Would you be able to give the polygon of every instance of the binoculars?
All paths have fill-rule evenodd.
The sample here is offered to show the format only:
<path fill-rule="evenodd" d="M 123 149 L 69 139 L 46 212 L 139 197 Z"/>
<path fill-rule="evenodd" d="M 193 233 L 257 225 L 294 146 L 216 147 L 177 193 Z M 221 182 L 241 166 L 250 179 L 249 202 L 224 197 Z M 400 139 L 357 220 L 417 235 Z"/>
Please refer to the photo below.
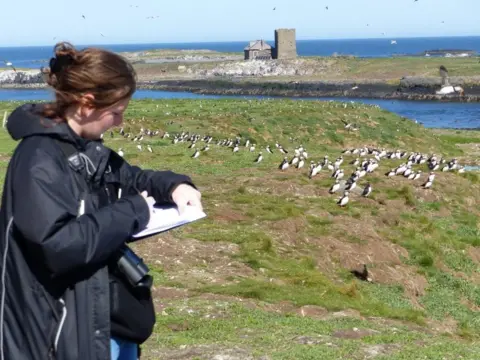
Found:
<path fill-rule="evenodd" d="M 149 269 L 145 264 L 142 259 L 138 256 L 125 244 L 124 244 L 120 250 L 120 256 L 117 262 L 118 270 L 123 274 L 133 287 L 144 287 L 151 288 L 153 281 L 152 276 L 148 275 Z"/>

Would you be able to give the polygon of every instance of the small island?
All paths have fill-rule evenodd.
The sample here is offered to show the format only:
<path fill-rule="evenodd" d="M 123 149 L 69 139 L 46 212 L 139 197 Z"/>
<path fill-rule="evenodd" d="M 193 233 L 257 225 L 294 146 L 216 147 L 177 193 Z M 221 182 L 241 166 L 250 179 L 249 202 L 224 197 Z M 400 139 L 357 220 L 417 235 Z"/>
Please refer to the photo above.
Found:
<path fill-rule="evenodd" d="M 400 56 L 389 58 L 359 58 L 352 56 L 341 56 L 334 54 L 328 57 L 308 56 L 298 56 L 296 48 L 295 29 L 276 29 L 275 34 L 275 42 L 274 47 L 263 40 L 254 40 L 246 44 L 243 52 L 221 52 L 205 49 L 196 50 L 186 49 L 154 49 L 146 51 L 119 53 L 132 63 L 137 73 L 139 88 L 172 91 L 185 91 L 205 94 L 232 95 L 253 95 L 317 97 L 343 97 L 473 102 L 480 101 L 480 67 L 479 58 L 470 50 L 441 49 L 424 51 L 423 56 Z M 19 70 L 15 72 L 11 70 L 0 71 L 0 88 L 39 88 L 46 87 L 38 70 Z M 464 92 L 445 95 L 435 94 L 441 88 L 442 80 L 438 71 L 441 65 L 451 70 L 449 74 L 451 84 L 463 88 Z"/>

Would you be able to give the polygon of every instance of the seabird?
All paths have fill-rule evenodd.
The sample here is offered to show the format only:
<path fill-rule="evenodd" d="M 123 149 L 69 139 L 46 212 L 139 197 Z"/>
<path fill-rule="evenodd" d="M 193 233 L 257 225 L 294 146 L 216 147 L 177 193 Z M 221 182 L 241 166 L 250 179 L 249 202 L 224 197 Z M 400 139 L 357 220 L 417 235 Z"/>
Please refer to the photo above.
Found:
<path fill-rule="evenodd" d="M 428 181 L 421 186 L 425 189 L 427 189 L 431 188 L 432 184 L 433 184 L 433 180 L 426 180 Z"/>
<path fill-rule="evenodd" d="M 262 161 L 263 157 L 262 152 L 259 152 L 259 153 L 255 161 L 254 162 L 258 163 Z"/>
<path fill-rule="evenodd" d="M 349 196 L 348 198 L 349 192 L 347 191 L 345 191 L 343 196 L 337 201 L 337 204 L 342 207 L 347 205 L 347 204 L 349 201 Z"/>
<path fill-rule="evenodd" d="M 464 90 L 462 87 L 458 86 L 452 86 L 450 83 L 449 78 L 448 71 L 445 66 L 441 65 L 439 69 L 439 72 L 442 79 L 441 88 L 440 90 L 436 91 L 437 96 L 438 95 L 446 95 L 454 93 L 459 93 L 462 97 L 464 94 Z"/>
<path fill-rule="evenodd" d="M 199 149 L 196 149 L 196 150 L 192 156 L 190 157 L 194 158 L 198 158 L 200 156 L 200 152 Z"/>
<path fill-rule="evenodd" d="M 356 186 L 357 185 L 355 180 L 350 180 L 352 181 L 347 182 L 347 186 L 345 188 L 346 191 L 350 191 L 354 189 Z"/>
<path fill-rule="evenodd" d="M 372 190 L 372 187 L 370 183 L 367 183 L 367 184 L 362 193 L 362 196 L 367 197 L 369 196 Z"/>
<path fill-rule="evenodd" d="M 336 180 L 334 184 L 332 186 L 329 191 L 329 193 L 333 194 L 334 193 L 340 189 L 340 185 L 339 180 Z"/>
<path fill-rule="evenodd" d="M 351 274 L 352 274 L 357 278 L 363 281 L 372 282 L 372 280 L 369 276 L 369 273 L 366 264 L 363 265 L 363 270 L 361 271 L 355 270 L 351 270 Z"/>
<path fill-rule="evenodd" d="M 288 158 L 286 156 L 280 165 L 279 164 L 279 169 L 284 170 L 286 170 L 289 166 Z"/>

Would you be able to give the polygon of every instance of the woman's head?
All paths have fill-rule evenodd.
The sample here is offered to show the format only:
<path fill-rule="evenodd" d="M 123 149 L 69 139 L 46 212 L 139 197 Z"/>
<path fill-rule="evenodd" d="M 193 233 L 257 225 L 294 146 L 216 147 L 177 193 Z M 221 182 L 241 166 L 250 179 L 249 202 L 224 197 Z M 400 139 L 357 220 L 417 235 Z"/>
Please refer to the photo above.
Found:
<path fill-rule="evenodd" d="M 42 69 L 46 82 L 54 89 L 56 101 L 45 106 L 42 111 L 44 116 L 61 121 L 65 121 L 80 135 L 87 138 L 98 138 L 100 134 L 112 127 L 120 124 L 123 119 L 123 114 L 133 93 L 136 89 L 136 74 L 131 64 L 122 57 L 112 52 L 95 48 L 88 48 L 81 50 L 77 50 L 69 43 L 62 42 L 56 45 L 54 49 L 55 55 L 50 61 L 49 68 Z"/>

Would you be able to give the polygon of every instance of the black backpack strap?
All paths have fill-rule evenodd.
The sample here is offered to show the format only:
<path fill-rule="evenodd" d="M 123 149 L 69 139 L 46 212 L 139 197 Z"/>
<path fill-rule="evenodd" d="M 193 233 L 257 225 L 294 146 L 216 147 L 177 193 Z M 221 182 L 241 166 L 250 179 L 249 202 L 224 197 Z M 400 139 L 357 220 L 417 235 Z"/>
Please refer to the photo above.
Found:
<path fill-rule="evenodd" d="M 85 165 L 81 159 L 80 154 L 77 149 L 72 143 L 60 140 L 61 139 L 55 139 L 58 145 L 59 145 L 67 159 L 70 167 L 74 170 L 78 172 L 79 172 L 83 169 Z"/>

